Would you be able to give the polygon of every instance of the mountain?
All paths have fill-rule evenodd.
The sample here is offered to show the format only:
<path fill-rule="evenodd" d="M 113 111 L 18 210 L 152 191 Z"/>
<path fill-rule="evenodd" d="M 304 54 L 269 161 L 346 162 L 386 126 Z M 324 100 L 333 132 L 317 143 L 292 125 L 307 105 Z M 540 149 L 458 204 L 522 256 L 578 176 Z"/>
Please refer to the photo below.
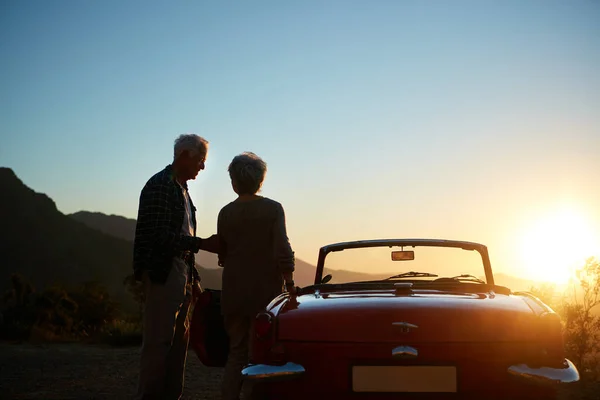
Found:
<path fill-rule="evenodd" d="M 82 223 L 90 228 L 127 241 L 131 248 L 135 236 L 136 220 L 116 215 L 109 215 L 99 212 L 79 211 L 79 212 L 67 215 L 72 219 Z M 212 253 L 202 251 L 197 256 L 197 262 L 196 264 L 202 279 L 202 284 L 204 288 L 219 289 L 221 286 L 221 275 L 222 271 L 217 262 L 217 256 Z M 206 263 L 209 267 L 205 267 Z M 199 261 L 202 260 L 202 265 Z"/>
<path fill-rule="evenodd" d="M 79 211 L 79 212 L 67 215 L 71 218 L 106 234 L 129 241 L 133 241 L 136 227 L 136 220 L 114 215 L 108 215 L 98 212 Z"/>
<path fill-rule="evenodd" d="M 67 215 L 72 219 L 82 223 L 91 228 L 102 232 L 106 234 L 132 242 L 135 234 L 136 220 L 115 215 L 109 215 L 98 212 L 79 211 L 79 212 Z M 196 263 L 202 280 L 202 284 L 204 288 L 219 289 L 221 286 L 221 279 L 222 269 L 218 265 L 218 259 L 216 254 L 204 251 L 200 251 L 196 257 Z M 295 281 L 298 285 L 303 286 L 313 284 L 316 267 L 300 259 L 296 259 L 296 264 Z"/>
<path fill-rule="evenodd" d="M 95 280 L 105 285 L 116 299 L 124 303 L 132 303 L 131 297 L 123 284 L 123 280 L 131 271 L 132 258 L 131 243 L 91 228 L 58 211 L 54 202 L 44 194 L 36 192 L 24 184 L 10 168 L 0 168 L 0 185 L 2 192 L 0 199 L 0 220 L 3 226 L 0 236 L 0 291 L 9 288 L 11 274 L 17 272 L 28 278 L 36 288 L 42 288 L 53 283 L 58 282 L 69 285 L 74 285 L 87 281 Z"/>

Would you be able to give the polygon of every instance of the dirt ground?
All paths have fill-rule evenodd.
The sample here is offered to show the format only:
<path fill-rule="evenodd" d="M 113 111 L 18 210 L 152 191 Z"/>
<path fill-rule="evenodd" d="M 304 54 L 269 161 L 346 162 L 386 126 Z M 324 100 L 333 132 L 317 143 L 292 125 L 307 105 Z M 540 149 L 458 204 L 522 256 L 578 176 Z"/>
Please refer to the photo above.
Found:
<path fill-rule="evenodd" d="M 135 393 L 139 363 L 139 347 L 116 348 L 102 345 L 70 344 L 55 344 L 41 345 L 0 343 L 0 399 L 132 399 Z M 195 355 L 191 350 L 188 354 L 184 399 L 219 400 L 219 387 L 222 375 L 222 369 L 204 367 Z"/>
<path fill-rule="evenodd" d="M 47 344 L 41 345 L 0 343 L 0 399 L 62 399 L 131 399 L 135 394 L 139 361 L 139 347 L 111 347 L 107 345 L 72 344 Z M 219 400 L 219 387 L 223 371 L 219 368 L 209 368 L 202 365 L 195 354 L 191 350 L 188 354 L 184 399 Z M 600 382 L 584 389 L 574 386 L 561 393 L 560 400 L 600 400 Z"/>

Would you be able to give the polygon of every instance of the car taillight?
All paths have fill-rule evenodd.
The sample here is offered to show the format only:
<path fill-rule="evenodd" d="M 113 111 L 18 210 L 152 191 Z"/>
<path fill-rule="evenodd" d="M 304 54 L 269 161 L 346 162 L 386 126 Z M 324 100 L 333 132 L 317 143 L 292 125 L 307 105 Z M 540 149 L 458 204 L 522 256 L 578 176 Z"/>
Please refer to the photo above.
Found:
<path fill-rule="evenodd" d="M 254 326 L 254 331 L 257 339 L 266 339 L 270 337 L 272 333 L 273 327 L 273 319 L 270 313 L 265 312 L 257 315 L 255 319 Z"/>
<path fill-rule="evenodd" d="M 539 326 L 539 333 L 540 343 L 542 346 L 542 356 L 546 363 L 555 364 L 559 364 L 563 362 L 565 357 L 564 348 L 562 324 L 559 316 L 553 312 L 548 312 L 540 315 Z"/>
<path fill-rule="evenodd" d="M 267 312 L 260 312 L 255 318 L 253 328 L 252 344 L 250 352 L 250 362 L 256 364 L 264 363 L 267 364 L 273 364 L 274 361 L 271 352 L 272 347 L 275 343 L 275 317 L 271 314 Z"/>

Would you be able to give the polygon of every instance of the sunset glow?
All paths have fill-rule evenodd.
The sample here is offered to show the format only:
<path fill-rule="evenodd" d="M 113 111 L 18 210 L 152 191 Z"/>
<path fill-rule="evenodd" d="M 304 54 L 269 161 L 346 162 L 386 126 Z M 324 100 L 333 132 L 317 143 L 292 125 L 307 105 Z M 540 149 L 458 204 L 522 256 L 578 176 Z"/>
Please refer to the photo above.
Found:
<path fill-rule="evenodd" d="M 564 207 L 544 214 L 532 222 L 524 232 L 521 242 L 521 247 L 522 262 L 524 267 L 522 273 L 534 279 L 559 283 L 565 283 L 572 276 L 575 269 L 583 266 L 586 258 L 598 254 L 598 238 L 582 212 L 572 207 Z"/>
<path fill-rule="evenodd" d="M 281 203 L 285 211 L 286 227 L 296 258 L 315 267 L 320 246 L 344 241 L 389 238 L 428 238 L 472 241 L 487 245 L 496 282 L 528 290 L 531 280 L 561 281 L 600 245 L 600 112 L 600 23 L 600 1 L 561 2 L 531 1 L 464 2 L 384 1 L 375 3 L 337 1 L 277 2 L 275 7 L 249 2 L 190 2 L 184 7 L 173 7 L 163 1 L 144 8 L 130 2 L 80 2 L 59 6 L 52 2 L 11 2 L 1 14 L 3 63 L 0 125 L 0 167 L 9 167 L 30 189 L 48 196 L 63 215 L 89 211 L 137 219 L 140 193 L 148 179 L 172 161 L 174 139 L 181 133 L 198 133 L 211 143 L 205 168 L 187 185 L 196 209 L 197 237 L 208 238 L 216 232 L 219 211 L 236 198 L 227 169 L 234 156 L 248 150 L 262 157 L 269 167 L 260 194 Z M 331 268 L 394 275 L 427 259 L 419 252 L 415 263 L 391 262 L 388 251 L 380 259 L 349 251 L 328 259 Z M 479 258 L 470 263 L 433 261 L 419 267 L 441 274 L 485 274 Z M 198 262 L 217 267 L 210 257 L 200 257 Z"/>

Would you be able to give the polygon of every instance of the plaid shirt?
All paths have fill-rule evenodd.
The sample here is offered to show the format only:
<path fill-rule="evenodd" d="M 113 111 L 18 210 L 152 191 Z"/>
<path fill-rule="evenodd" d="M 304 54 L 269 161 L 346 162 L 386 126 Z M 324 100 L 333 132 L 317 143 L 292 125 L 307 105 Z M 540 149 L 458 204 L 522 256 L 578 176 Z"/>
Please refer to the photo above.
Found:
<path fill-rule="evenodd" d="M 138 213 L 134 243 L 133 266 L 136 279 L 141 280 L 143 271 L 147 271 L 150 279 L 157 283 L 164 283 L 170 271 L 173 257 L 181 256 L 185 252 L 192 253 L 187 259 L 194 277 L 199 280 L 198 272 L 195 267 L 195 258 L 194 253 L 198 252 L 202 239 L 196 236 L 196 227 L 195 208 L 189 196 L 191 212 L 191 220 L 195 236 L 186 236 L 182 234 L 182 227 L 184 219 L 185 208 L 183 192 L 172 173 L 172 166 L 169 165 L 148 180 L 141 192 Z M 187 192 L 187 183 L 184 188 Z"/>

